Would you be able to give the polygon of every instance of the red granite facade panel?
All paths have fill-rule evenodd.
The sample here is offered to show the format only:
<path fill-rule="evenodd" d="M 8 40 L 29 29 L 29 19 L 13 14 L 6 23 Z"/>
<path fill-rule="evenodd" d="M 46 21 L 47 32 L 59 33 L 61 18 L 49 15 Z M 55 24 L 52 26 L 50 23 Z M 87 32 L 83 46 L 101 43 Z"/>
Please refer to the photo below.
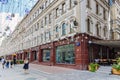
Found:
<path fill-rule="evenodd" d="M 50 55 L 50 61 L 51 65 L 54 65 L 55 63 L 55 48 L 53 43 L 49 46 L 51 46 Z"/>
<path fill-rule="evenodd" d="M 34 61 L 33 60 L 33 57 L 32 50 L 30 50 L 30 62 Z"/>
<path fill-rule="evenodd" d="M 42 51 L 40 47 L 39 46 L 38 55 L 38 62 L 42 62 Z"/>

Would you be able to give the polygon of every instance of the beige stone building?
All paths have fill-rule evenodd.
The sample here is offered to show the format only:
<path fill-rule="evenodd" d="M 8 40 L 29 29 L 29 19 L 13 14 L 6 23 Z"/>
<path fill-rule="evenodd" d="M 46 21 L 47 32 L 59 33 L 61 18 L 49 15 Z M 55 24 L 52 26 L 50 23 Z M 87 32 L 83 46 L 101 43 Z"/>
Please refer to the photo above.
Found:
<path fill-rule="evenodd" d="M 113 5 L 110 7 L 111 13 L 111 38 L 114 40 L 119 40 L 120 38 L 120 0 L 115 0 Z"/>
<path fill-rule="evenodd" d="M 7 38 L 3 41 L 1 51 L 2 55 L 6 55 L 6 57 L 11 59 L 12 58 L 12 54 L 16 54 L 17 59 L 24 59 L 29 56 L 31 62 L 37 62 L 41 64 L 64 66 L 80 69 L 87 69 L 87 66 L 89 62 L 94 61 L 94 59 L 99 57 L 100 59 L 99 49 L 96 49 L 96 47 L 105 49 L 106 48 L 95 44 L 91 46 L 91 41 L 94 40 L 108 40 L 109 38 L 109 9 L 108 0 L 38 0 L 37 4 L 35 5 L 28 15 L 26 15 L 22 21 L 16 26 L 16 28 L 12 34 Z M 106 59 L 106 54 L 102 56 Z M 107 52 L 103 49 L 103 53 Z"/>

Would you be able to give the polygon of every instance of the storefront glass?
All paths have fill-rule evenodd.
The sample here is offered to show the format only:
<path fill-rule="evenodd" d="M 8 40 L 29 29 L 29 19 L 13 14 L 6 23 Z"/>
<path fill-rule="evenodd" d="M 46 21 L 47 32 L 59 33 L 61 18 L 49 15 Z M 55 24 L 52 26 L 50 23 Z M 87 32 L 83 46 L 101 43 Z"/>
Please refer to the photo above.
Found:
<path fill-rule="evenodd" d="M 37 51 L 35 51 L 34 56 L 34 60 L 37 60 Z"/>
<path fill-rule="evenodd" d="M 68 45 L 58 46 L 56 49 L 56 63 L 61 63 L 70 64 L 74 64 L 75 62 L 75 56 L 74 52 L 75 54 L 74 50 L 75 52 L 74 48 L 74 44 L 70 44 Z"/>
<path fill-rule="evenodd" d="M 48 49 L 49 50 L 45 49 L 47 50 L 43 50 L 43 59 L 42 57 L 43 62 L 50 61 L 50 50 Z"/>

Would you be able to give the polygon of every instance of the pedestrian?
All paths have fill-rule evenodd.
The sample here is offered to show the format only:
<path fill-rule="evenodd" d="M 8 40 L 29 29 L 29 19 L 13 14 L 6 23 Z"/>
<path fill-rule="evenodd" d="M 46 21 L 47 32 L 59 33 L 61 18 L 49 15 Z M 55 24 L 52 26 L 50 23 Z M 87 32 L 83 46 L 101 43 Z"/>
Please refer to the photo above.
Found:
<path fill-rule="evenodd" d="M 13 61 L 14 67 L 16 64 L 16 58 L 14 56 Z"/>
<path fill-rule="evenodd" d="M 9 60 L 7 60 L 6 63 L 6 68 L 9 68 Z"/>
<path fill-rule="evenodd" d="M 4 66 L 6 62 L 4 58 L 5 57 L 2 57 L 2 61 L 1 59 L 3 70 L 4 68 Z"/>
<path fill-rule="evenodd" d="M 2 60 L 1 56 L 0 58 L 0 62 Z"/>
<path fill-rule="evenodd" d="M 13 62 L 12 60 L 8 61 L 10 62 L 10 68 L 12 68 Z"/>
<path fill-rule="evenodd" d="M 24 73 L 27 74 L 28 73 L 29 65 L 29 59 L 27 58 L 25 58 L 24 63 L 23 70 L 24 68 Z"/>

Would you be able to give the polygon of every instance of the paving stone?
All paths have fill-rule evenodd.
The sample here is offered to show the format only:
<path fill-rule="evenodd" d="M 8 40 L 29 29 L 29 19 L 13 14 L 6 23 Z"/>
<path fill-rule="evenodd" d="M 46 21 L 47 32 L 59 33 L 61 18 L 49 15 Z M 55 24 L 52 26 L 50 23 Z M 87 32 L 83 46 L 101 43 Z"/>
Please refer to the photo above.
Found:
<path fill-rule="evenodd" d="M 82 71 L 84 70 L 78 70 L 66 68 L 59 67 L 53 66 L 47 66 L 34 64 L 30 64 L 29 74 L 25 74 L 23 69 L 22 68 L 23 65 L 17 65 L 12 68 L 6 69 L 7 68 L 3 69 L 1 68 L 3 67 L 0 67 L 1 71 L 0 69 L 0 80 L 19 80 L 17 79 L 22 80 L 120 80 L 120 76 L 116 75 L 109 75 L 111 67 L 109 66 L 101 66 L 99 71 L 95 72 L 90 72 L 86 70 Z"/>

